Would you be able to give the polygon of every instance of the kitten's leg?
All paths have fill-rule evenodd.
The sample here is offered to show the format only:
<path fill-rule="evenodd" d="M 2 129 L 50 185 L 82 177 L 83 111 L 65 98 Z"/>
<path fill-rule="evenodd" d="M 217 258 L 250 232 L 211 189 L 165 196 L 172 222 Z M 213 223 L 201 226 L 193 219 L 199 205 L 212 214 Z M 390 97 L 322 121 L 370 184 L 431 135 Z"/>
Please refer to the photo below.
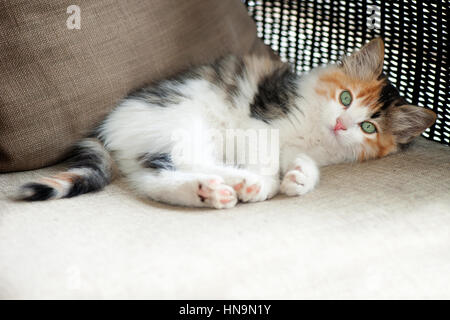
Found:
<path fill-rule="evenodd" d="M 304 154 L 296 156 L 294 161 L 287 165 L 283 172 L 284 176 L 281 183 L 280 189 L 281 193 L 283 193 L 289 196 L 303 195 L 314 189 L 319 180 L 319 169 L 314 160 Z"/>
<path fill-rule="evenodd" d="M 238 199 L 243 202 L 257 202 L 266 200 L 271 198 L 278 193 L 280 183 L 278 171 L 271 174 L 265 174 L 255 173 L 260 170 L 242 169 L 223 166 L 210 166 L 212 167 L 203 168 L 202 171 L 221 176 L 224 179 L 225 183 L 233 187 L 237 194 Z"/>
<path fill-rule="evenodd" d="M 139 194 L 157 201 L 175 205 L 194 207 L 210 207 L 219 209 L 235 207 L 237 201 L 236 191 L 231 187 L 225 184 L 223 179 L 217 175 L 169 170 L 150 171 L 142 169 L 129 175 L 129 181 Z"/>

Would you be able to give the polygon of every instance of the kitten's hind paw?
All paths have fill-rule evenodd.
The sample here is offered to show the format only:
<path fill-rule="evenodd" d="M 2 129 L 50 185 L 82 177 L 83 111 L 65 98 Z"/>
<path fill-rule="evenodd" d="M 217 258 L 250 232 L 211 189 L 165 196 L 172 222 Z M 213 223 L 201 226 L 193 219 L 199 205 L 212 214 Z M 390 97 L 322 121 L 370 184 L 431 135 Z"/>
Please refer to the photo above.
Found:
<path fill-rule="evenodd" d="M 200 182 L 198 187 L 197 194 L 200 200 L 205 206 L 212 207 L 219 209 L 231 208 L 235 206 L 238 200 L 236 193 L 233 188 L 223 183 L 223 181 L 219 179 L 207 179 Z"/>
<path fill-rule="evenodd" d="M 255 175 L 255 176 L 251 175 L 247 175 L 246 177 L 241 179 L 238 183 L 232 183 L 234 190 L 235 190 L 240 201 L 245 202 L 257 202 L 266 200 L 269 197 L 267 187 L 259 177 Z"/>

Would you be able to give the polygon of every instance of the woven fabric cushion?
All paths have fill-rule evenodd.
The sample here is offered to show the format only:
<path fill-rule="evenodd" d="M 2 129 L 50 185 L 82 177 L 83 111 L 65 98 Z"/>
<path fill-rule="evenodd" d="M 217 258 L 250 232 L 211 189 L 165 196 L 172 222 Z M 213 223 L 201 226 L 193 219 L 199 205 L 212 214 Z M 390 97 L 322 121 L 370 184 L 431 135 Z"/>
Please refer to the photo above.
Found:
<path fill-rule="evenodd" d="M 93 0 L 78 1 L 81 20 L 80 29 L 69 29 L 65 23 L 71 15 L 67 13 L 67 1 L 44 0 L 10 1 L 0 0 L 0 172 L 4 172 L 39 168 L 56 162 L 64 157 L 72 144 L 102 119 L 105 114 L 113 108 L 116 102 L 130 91 L 147 83 L 170 75 L 196 64 L 208 62 L 228 52 L 239 54 L 251 52 L 264 52 L 267 48 L 256 38 L 256 29 L 241 1 L 203 0 L 180 1 L 176 0 L 127 1 Z"/>
<path fill-rule="evenodd" d="M 31 203 L 10 201 L 6 197 L 24 183 L 42 176 L 51 175 L 67 167 L 60 165 L 35 171 L 7 174 L 0 178 L 0 299 L 300 299 L 450 299 L 450 147 L 420 138 L 407 151 L 377 160 L 354 164 L 342 164 L 323 168 L 319 185 L 312 193 L 298 197 L 279 196 L 266 202 L 239 205 L 235 208 L 223 211 L 212 209 L 178 208 L 136 198 L 123 179 L 118 179 L 101 191 L 73 198 Z"/>

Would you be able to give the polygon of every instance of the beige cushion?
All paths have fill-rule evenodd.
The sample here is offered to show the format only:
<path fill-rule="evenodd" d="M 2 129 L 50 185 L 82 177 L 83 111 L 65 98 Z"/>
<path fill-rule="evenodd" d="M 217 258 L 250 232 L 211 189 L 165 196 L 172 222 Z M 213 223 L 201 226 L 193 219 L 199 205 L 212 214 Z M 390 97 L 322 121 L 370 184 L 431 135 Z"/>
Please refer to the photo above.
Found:
<path fill-rule="evenodd" d="M 65 24 L 70 15 L 65 12 L 70 2 L 58 0 L 31 0 L 27 1 L 0 1 L 0 172 L 4 172 L 38 168 L 55 163 L 63 158 L 73 143 L 100 121 L 106 113 L 112 109 L 117 101 L 131 90 L 142 86 L 147 82 L 166 77 L 191 65 L 208 62 L 230 51 L 237 54 L 266 51 L 263 45 L 256 37 L 256 27 L 240 0 L 192 0 L 188 1 L 172 0 L 132 0 L 128 1 L 88 0 L 80 2 L 81 15 L 81 29 L 69 30 Z"/>
<path fill-rule="evenodd" d="M 321 183 L 315 191 L 303 197 L 291 198 L 280 196 L 266 202 L 244 205 L 225 211 L 176 208 L 136 198 L 122 181 L 116 181 L 103 191 L 74 198 L 38 203 L 16 203 L 6 199 L 5 195 L 30 179 L 57 171 L 61 166 L 29 172 L 0 175 L 0 298 L 305 298 L 450 298 L 450 148 L 421 138 L 409 151 L 382 159 L 354 165 L 347 164 L 323 168 Z"/>

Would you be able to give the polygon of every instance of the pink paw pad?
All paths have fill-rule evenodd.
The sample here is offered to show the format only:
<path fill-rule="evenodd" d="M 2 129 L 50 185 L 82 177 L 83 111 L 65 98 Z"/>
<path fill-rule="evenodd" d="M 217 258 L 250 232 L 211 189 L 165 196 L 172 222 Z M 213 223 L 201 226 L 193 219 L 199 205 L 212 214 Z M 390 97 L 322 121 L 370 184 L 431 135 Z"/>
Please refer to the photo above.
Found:
<path fill-rule="evenodd" d="M 298 173 L 294 172 L 296 171 L 291 171 L 293 172 L 289 174 L 285 177 L 287 178 L 291 181 L 297 184 L 297 185 L 304 186 L 304 184 L 303 183 L 298 181 L 297 176 Z M 295 170 L 301 173 L 302 173 L 302 171 L 300 167 L 296 167 Z"/>
<path fill-rule="evenodd" d="M 235 205 L 237 201 L 236 195 L 231 187 L 224 184 L 219 180 L 211 179 L 199 184 L 198 187 L 197 194 L 201 201 L 206 203 L 208 205 L 217 208 L 227 208 L 231 207 Z"/>
<path fill-rule="evenodd" d="M 233 186 L 234 190 L 239 191 L 243 188 L 244 184 L 243 182 L 238 184 L 237 183 L 234 187 Z"/>
<path fill-rule="evenodd" d="M 249 193 L 254 193 L 252 192 L 258 193 L 260 190 L 260 186 L 259 186 L 255 184 L 256 185 L 254 185 L 247 187 L 246 192 Z"/>
<path fill-rule="evenodd" d="M 267 198 L 267 194 L 264 193 L 263 188 L 262 182 L 256 178 L 252 177 L 247 178 L 249 179 L 243 179 L 238 183 L 233 185 L 233 189 L 235 190 L 240 201 L 245 202 L 251 202 L 262 201 Z"/>

